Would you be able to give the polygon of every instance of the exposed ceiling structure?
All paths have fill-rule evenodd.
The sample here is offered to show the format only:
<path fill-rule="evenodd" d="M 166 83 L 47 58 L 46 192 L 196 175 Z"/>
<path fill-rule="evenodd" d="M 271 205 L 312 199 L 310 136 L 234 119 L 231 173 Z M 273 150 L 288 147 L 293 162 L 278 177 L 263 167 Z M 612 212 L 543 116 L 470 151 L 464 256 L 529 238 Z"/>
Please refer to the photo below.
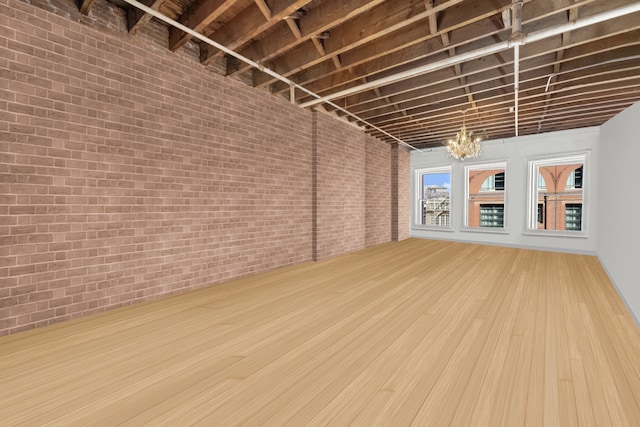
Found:
<path fill-rule="evenodd" d="M 254 86 L 291 99 L 305 107 L 323 108 L 362 126 L 365 131 L 390 142 L 395 137 L 417 148 L 440 146 L 458 131 L 464 118 L 467 127 L 486 140 L 599 125 L 640 99 L 640 1 L 620 0 L 194 0 L 139 0 L 143 5 L 260 65 L 255 68 L 169 24 L 168 48 L 175 51 L 193 39 L 199 43 L 201 62 L 206 65 L 216 62 L 226 63 L 226 75 L 251 82 Z M 124 0 L 111 0 L 128 11 L 130 32 L 136 32 L 152 17 Z M 265 67 L 331 102 L 327 104 L 263 71 Z M 81 11 L 89 12 L 94 0 L 81 0 Z M 367 124 L 344 111 L 363 119 Z"/>

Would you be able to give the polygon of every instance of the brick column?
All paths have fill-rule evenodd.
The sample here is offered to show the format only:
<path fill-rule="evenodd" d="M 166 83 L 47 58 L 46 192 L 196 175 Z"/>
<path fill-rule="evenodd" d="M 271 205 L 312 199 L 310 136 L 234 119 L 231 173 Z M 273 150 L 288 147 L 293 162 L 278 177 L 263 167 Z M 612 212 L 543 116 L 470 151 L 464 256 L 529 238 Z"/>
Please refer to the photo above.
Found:
<path fill-rule="evenodd" d="M 391 235 L 392 241 L 400 241 L 409 237 L 410 205 L 410 157 L 408 149 L 393 143 L 391 153 Z"/>

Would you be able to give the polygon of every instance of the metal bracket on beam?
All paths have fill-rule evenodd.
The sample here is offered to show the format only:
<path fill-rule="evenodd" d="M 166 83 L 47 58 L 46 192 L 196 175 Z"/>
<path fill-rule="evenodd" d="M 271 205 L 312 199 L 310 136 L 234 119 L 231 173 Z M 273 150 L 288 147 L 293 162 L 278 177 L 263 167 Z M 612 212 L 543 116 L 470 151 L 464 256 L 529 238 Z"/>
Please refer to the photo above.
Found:
<path fill-rule="evenodd" d="M 291 83 L 290 81 L 289 88 L 289 92 L 290 100 L 291 104 L 296 104 L 295 91 L 295 86 L 292 81 Z"/>
<path fill-rule="evenodd" d="M 509 40 L 510 44 L 515 45 L 520 45 L 524 44 L 524 36 L 522 32 L 522 14 L 523 0 L 513 0 L 511 7 L 511 14 L 512 34 Z"/>

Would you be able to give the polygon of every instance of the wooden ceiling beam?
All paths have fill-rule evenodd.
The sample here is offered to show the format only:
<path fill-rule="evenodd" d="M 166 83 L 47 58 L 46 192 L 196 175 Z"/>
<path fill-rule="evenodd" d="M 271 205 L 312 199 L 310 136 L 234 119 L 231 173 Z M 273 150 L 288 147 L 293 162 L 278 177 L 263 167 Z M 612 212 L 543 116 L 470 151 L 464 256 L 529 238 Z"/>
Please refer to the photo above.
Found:
<path fill-rule="evenodd" d="M 459 99 L 461 103 L 463 96 L 459 94 L 453 81 L 451 79 L 446 86 L 439 85 L 430 92 L 414 98 L 406 102 L 402 103 L 402 108 L 414 112 L 424 108 L 428 112 L 432 106 L 438 105 L 450 99 Z M 488 70 L 482 75 L 482 79 L 474 83 L 474 96 L 485 101 L 489 93 L 498 92 L 502 95 L 511 93 L 512 88 L 510 84 L 499 85 L 495 85 L 496 80 L 491 73 L 492 70 Z M 373 122 L 374 121 L 380 124 L 384 123 L 395 114 L 396 110 L 390 110 L 388 105 L 381 104 L 374 110 L 369 110 L 369 114 L 365 111 L 353 111 L 357 114 Z M 531 70 L 526 70 L 524 74 L 530 75 L 529 79 L 523 80 L 522 86 L 523 92 L 529 92 L 533 90 L 543 91 L 548 77 L 548 73 L 531 76 Z M 541 70 L 547 66 L 543 61 L 542 66 L 536 66 Z M 537 82 L 535 86 L 530 86 L 532 82 Z M 584 71 L 585 76 L 589 71 Z"/>
<path fill-rule="evenodd" d="M 368 45 L 361 49 L 355 49 L 344 54 L 344 64 L 348 67 L 352 67 L 358 75 L 369 75 L 383 73 L 399 65 L 405 65 L 425 58 L 434 52 L 440 52 L 439 48 L 433 45 L 434 41 L 432 37 L 421 37 L 418 32 L 411 34 L 406 37 L 418 44 L 411 44 L 407 46 L 394 46 L 395 40 L 378 40 L 375 44 L 375 52 Z M 506 34 L 510 32 L 501 27 L 502 22 L 497 15 L 509 10 L 510 2 L 506 2 L 504 6 L 492 15 L 483 15 L 483 20 L 478 21 L 473 9 L 467 8 L 468 20 L 463 22 L 464 14 L 457 11 L 450 15 L 444 14 L 439 31 L 448 33 L 452 47 L 462 47 L 486 37 L 494 37 L 498 34 Z M 324 77 L 327 73 L 323 70 L 316 72 L 314 67 L 292 76 L 294 80 L 321 94 L 337 90 L 335 87 L 341 78 L 348 84 L 348 79 L 344 75 L 339 78 L 332 76 Z M 546 5 L 546 8 L 537 7 L 535 11 L 524 8 L 530 12 L 524 13 L 525 23 L 532 23 L 537 20 L 544 19 L 558 12 Z M 555 4 L 554 7 L 560 7 L 564 11 L 574 4 L 573 0 L 563 0 L 561 5 Z M 500 24 L 500 29 L 496 30 L 496 24 Z M 587 0 L 579 4 L 587 3 L 593 0 Z M 278 88 L 277 93 L 280 89 L 280 85 L 276 84 Z"/>
<path fill-rule="evenodd" d="M 324 42 L 327 55 L 335 55 L 344 53 L 356 47 L 364 45 L 384 36 L 389 35 L 408 26 L 426 19 L 431 15 L 460 3 L 463 0 L 450 0 L 429 10 L 425 9 L 423 4 L 419 7 L 411 4 L 401 10 L 396 2 L 386 2 L 373 9 L 347 24 L 331 29 L 331 37 Z M 319 57 L 313 47 L 308 44 L 299 46 L 278 58 L 270 64 L 271 68 L 283 75 L 288 76 L 301 70 L 329 59 L 325 56 Z M 273 78 L 265 74 L 257 75 L 255 86 L 262 87 L 274 82 Z"/>
<path fill-rule="evenodd" d="M 476 114 L 479 114 L 469 87 L 466 83 L 464 77 L 461 77 L 462 72 L 460 64 L 455 64 L 454 69 L 457 76 L 459 76 L 460 83 L 468 97 L 469 103 Z M 438 34 L 437 12 L 429 16 L 429 26 L 431 35 L 435 35 Z M 442 32 L 441 35 L 442 45 L 446 48 L 450 46 L 450 42 L 448 32 Z M 432 0 L 425 0 L 425 6 L 428 11 L 433 8 Z M 455 57 L 455 47 L 449 47 L 448 52 L 450 57 Z M 390 104 L 387 96 L 385 99 L 388 104 Z"/>
<path fill-rule="evenodd" d="M 272 13 L 271 9 L 265 0 L 254 0 L 254 1 L 256 5 L 260 10 L 263 14 L 264 16 L 267 20 L 271 19 Z"/>
<path fill-rule="evenodd" d="M 578 76 L 567 83 L 571 85 L 557 90 L 556 96 L 572 96 L 582 90 L 595 90 L 590 88 L 597 86 L 605 87 L 615 90 L 616 85 L 624 85 L 639 78 L 628 74 L 640 70 L 640 65 L 635 65 L 621 71 L 606 71 L 590 77 L 598 80 L 590 82 L 583 76 Z M 459 110 L 461 102 L 456 102 L 456 96 L 447 98 L 445 97 L 438 101 L 429 103 L 409 110 L 411 114 L 417 121 L 434 119 L 442 111 L 446 111 L 449 107 L 454 106 Z M 532 102 L 537 102 L 545 96 L 545 84 L 544 79 L 537 78 L 523 82 L 524 93 L 521 98 L 523 105 Z M 478 100 L 479 108 L 486 108 L 495 104 L 495 100 L 506 99 L 510 102 L 512 98 L 512 93 L 500 91 L 495 88 L 489 88 L 482 93 Z M 391 129 L 398 126 L 407 126 L 407 119 L 389 113 L 386 118 L 375 120 L 371 118 L 362 117 L 381 127 Z M 504 107 L 508 109 L 510 103 Z M 623 73 L 622 77 L 616 74 Z"/>
<path fill-rule="evenodd" d="M 592 105 L 609 104 L 617 102 L 623 99 L 630 100 L 640 95 L 640 88 L 634 87 L 617 90 L 611 90 L 610 88 L 597 90 L 580 94 L 566 95 L 558 98 L 558 103 L 554 111 L 558 111 L 557 107 L 559 108 L 571 109 L 577 107 L 586 107 L 582 99 L 587 99 Z M 539 99 L 541 100 L 529 102 L 523 105 L 523 111 L 526 112 L 538 111 L 544 108 L 544 99 Z M 506 104 L 496 104 L 492 104 L 498 107 L 496 111 L 492 111 L 492 117 L 494 113 L 501 114 L 509 114 L 505 108 Z"/>
<path fill-rule="evenodd" d="M 460 93 L 453 85 L 453 87 L 437 92 L 430 96 L 420 99 L 420 103 L 416 103 L 409 107 L 402 106 L 402 109 L 408 110 L 416 117 L 422 115 L 426 115 L 450 105 L 456 105 L 461 110 L 466 102 L 467 97 L 466 93 Z M 496 85 L 498 86 L 489 87 L 474 91 L 473 94 L 479 109 L 481 108 L 481 103 L 489 99 L 507 96 L 512 100 L 512 85 Z M 382 125 L 391 125 L 404 120 L 395 114 L 395 110 L 391 110 L 387 107 L 384 112 L 380 112 L 368 119 Z M 529 82 L 523 82 L 523 88 L 529 89 Z M 539 87 L 543 86 L 542 79 L 537 79 L 540 80 Z"/>
<path fill-rule="evenodd" d="M 391 100 L 383 95 L 380 89 L 380 88 L 375 87 L 377 88 L 373 88 L 374 93 L 379 97 L 384 100 L 387 104 L 391 105 L 391 108 L 398 112 L 402 115 L 406 117 L 408 117 L 407 111 L 403 109 L 401 110 L 396 104 L 392 104 Z M 362 79 L 363 83 L 367 83 L 368 81 L 366 77 Z"/>
<path fill-rule="evenodd" d="M 450 58 L 448 52 L 452 45 L 444 47 L 439 38 L 436 42 L 442 47 L 438 49 L 434 49 L 429 55 L 417 62 L 407 63 L 399 67 L 387 69 L 383 72 L 374 74 L 376 79 L 381 78 L 412 69 L 419 66 Z M 405 88 L 414 88 L 418 83 L 420 88 L 426 82 L 434 82 L 434 77 L 443 74 L 449 74 L 442 70 L 438 70 L 433 72 L 405 80 L 396 82 L 385 86 L 385 90 L 387 94 L 395 94 Z M 358 84 L 350 79 L 347 84 L 332 84 L 331 89 L 321 89 L 314 84 L 304 85 L 320 95 L 352 87 Z M 494 45 L 497 34 L 492 37 L 480 39 L 471 46 L 475 48 Z M 476 64 L 483 65 L 483 61 L 478 60 L 469 62 L 463 66 L 467 67 L 471 64 Z M 508 34 L 504 33 L 499 36 L 504 40 L 508 39 Z M 301 97 L 301 101 L 305 101 L 307 97 Z M 326 80 L 321 83 L 326 84 Z M 455 68 L 451 67 L 452 71 Z"/>
<path fill-rule="evenodd" d="M 269 5 L 271 14 L 269 19 L 265 19 L 264 14 L 259 6 L 253 3 L 210 36 L 213 40 L 230 49 L 236 50 L 254 38 L 264 33 L 284 20 L 287 28 L 294 36 L 294 40 L 299 40 L 301 34 L 295 22 L 288 22 L 290 17 L 312 0 L 272 0 Z M 206 66 L 222 56 L 222 52 L 209 45 L 203 45 L 201 49 L 201 63 Z"/>
<path fill-rule="evenodd" d="M 599 126 L 623 110 L 612 110 L 608 114 L 597 118 L 589 117 L 569 120 L 563 125 L 557 126 L 546 131 L 559 131 L 571 129 L 588 127 Z M 425 150 L 444 146 L 444 142 L 452 136 L 451 134 L 435 139 L 427 139 L 421 135 L 411 138 L 404 138 L 403 140 L 414 147 Z M 513 125 L 505 125 L 492 129 L 491 135 L 486 139 L 496 140 L 514 137 L 513 129 Z M 536 134 L 535 125 L 530 121 L 519 126 L 520 130 L 520 136 L 531 135 Z M 370 131 L 369 134 L 384 141 L 391 143 L 392 141 L 384 135 Z"/>
<path fill-rule="evenodd" d="M 324 40 L 330 37 L 330 33 L 327 31 L 311 38 L 311 39 L 315 46 L 319 54 L 322 56 L 326 55 L 326 52 L 324 44 Z M 331 57 L 332 62 L 336 69 L 342 68 L 342 63 L 339 55 L 335 55 Z"/>
<path fill-rule="evenodd" d="M 599 104 L 597 111 L 584 106 L 568 107 L 553 114 L 563 118 L 560 127 L 566 129 L 569 122 L 577 120 L 581 121 L 592 120 L 600 124 L 611 116 L 616 114 L 634 103 L 635 98 L 628 97 L 615 102 Z M 452 117 L 447 121 L 456 123 L 455 127 L 431 127 L 417 129 L 412 132 L 396 132 L 395 136 L 408 142 L 417 138 L 425 140 L 425 134 L 429 135 L 430 142 L 442 144 L 459 130 L 460 119 Z M 491 133 L 507 130 L 513 131 L 512 114 L 507 112 L 499 114 L 492 113 L 486 128 L 478 127 L 473 123 L 467 123 L 469 129 L 473 129 L 475 134 L 483 139 L 492 138 Z M 521 126 L 530 126 L 532 133 L 537 133 L 537 121 L 538 111 L 521 114 Z M 553 124 L 558 125 L 557 121 Z"/>
<path fill-rule="evenodd" d="M 474 98 L 474 96 L 471 90 L 470 85 L 468 85 L 466 77 L 462 75 L 462 68 L 461 64 L 455 64 L 454 67 L 455 74 L 457 75 L 461 86 L 466 94 L 468 103 L 471 107 L 472 111 L 472 114 L 475 114 L 481 121 L 481 116 Z M 448 33 L 442 33 L 441 36 L 443 44 L 446 48 L 450 43 Z M 456 53 L 455 48 L 451 47 L 448 52 L 450 57 L 454 57 Z M 464 110 L 466 111 L 466 107 Z"/>
<path fill-rule="evenodd" d="M 438 32 L 438 18 L 437 13 L 433 13 L 428 16 L 428 19 L 430 32 L 433 36 L 434 35 Z M 434 0 L 424 0 L 425 8 L 427 11 L 433 9 L 433 4 Z"/>
<path fill-rule="evenodd" d="M 407 132 L 414 128 L 419 128 L 426 123 L 432 126 L 439 122 L 451 127 L 456 127 L 450 123 L 452 113 L 460 111 L 460 105 L 454 102 L 442 103 L 437 108 L 426 111 L 415 111 L 409 119 L 399 117 L 388 123 L 375 123 L 378 127 L 392 133 Z M 558 94 L 559 106 L 565 99 L 571 99 L 588 104 L 591 100 L 592 93 L 609 96 L 618 91 L 621 86 L 637 85 L 640 77 L 629 76 L 605 82 L 591 82 Z M 509 108 L 512 104 L 512 95 L 499 94 L 479 101 L 479 107 L 486 114 L 492 117 L 498 114 L 504 114 L 512 118 Z M 532 105 L 537 105 L 541 111 L 544 104 L 544 93 L 540 91 L 537 95 L 528 95 L 522 105 L 523 109 L 527 109 Z"/>
<path fill-rule="evenodd" d="M 547 94 L 545 103 L 546 105 L 541 115 L 538 125 L 538 131 L 540 131 L 543 123 L 545 119 L 549 104 L 552 102 L 552 91 Z M 556 54 L 556 62 L 554 65 L 553 71 L 556 75 L 560 72 L 562 60 L 564 55 L 565 49 L 559 49 Z M 579 7 L 574 7 L 569 10 L 568 15 L 568 22 L 574 22 L 577 20 L 578 16 Z M 569 45 L 571 36 L 571 32 L 567 32 L 562 35 L 562 45 L 565 46 Z M 550 82 L 551 88 L 555 84 L 556 78 L 554 77 Z"/>
<path fill-rule="evenodd" d="M 617 58 L 628 57 L 638 53 L 639 47 L 638 37 L 640 32 L 636 31 L 629 34 L 622 34 L 609 39 L 606 47 L 598 51 L 589 51 L 587 46 L 583 45 L 572 48 L 568 56 L 565 55 L 565 62 L 571 62 L 571 69 L 576 69 L 598 63 L 602 63 Z M 401 104 L 403 108 L 417 108 L 424 105 L 425 100 L 449 88 L 455 79 L 441 73 L 433 76 L 435 81 L 421 87 L 416 86 L 414 90 L 401 93 L 396 93 L 390 98 L 396 103 Z M 539 78 L 545 85 L 549 75 L 546 70 L 555 64 L 546 62 L 543 55 L 530 58 L 525 58 L 522 62 L 527 64 L 523 73 L 529 76 L 529 80 Z M 382 109 L 388 106 L 375 99 L 373 103 L 369 102 L 359 108 L 356 104 L 351 108 L 355 113 L 374 120 L 386 114 Z M 473 84 L 479 91 L 486 83 L 494 81 L 496 75 L 492 74 L 495 65 L 471 71 L 466 75 L 470 78 L 472 74 L 474 78 Z M 533 73 L 538 73 L 538 77 L 532 77 Z"/>
<path fill-rule="evenodd" d="M 586 113 L 569 117 L 562 121 L 556 121 L 549 129 L 545 129 L 546 132 L 552 131 L 574 129 L 574 128 L 590 126 L 599 126 L 632 104 L 632 102 L 625 104 L 604 108 L 596 115 Z M 436 132 L 428 128 L 419 130 L 410 134 L 403 134 L 396 136 L 410 144 L 427 144 L 432 147 L 443 146 L 445 142 L 459 131 L 459 125 L 458 127 Z M 480 137 L 484 140 L 494 140 L 502 138 L 509 138 L 514 136 L 513 122 L 507 117 L 498 120 L 493 123 L 486 133 L 482 130 L 474 131 L 475 135 Z M 535 119 L 524 118 L 520 124 L 520 136 L 535 134 L 537 133 Z M 366 133 L 379 138 L 384 139 L 384 134 L 371 129 Z"/>
<path fill-rule="evenodd" d="M 450 57 L 454 58 L 466 52 L 506 40 L 510 34 L 503 12 L 509 11 L 512 0 L 470 3 L 466 0 L 413 0 L 401 3 L 385 0 L 173 0 L 161 7 L 162 0 L 139 0 L 152 9 L 169 10 L 172 17 L 181 14 L 179 21 L 192 23 L 205 35 L 286 76 L 321 95 L 327 95 Z M 640 28 L 637 24 L 640 12 L 573 31 L 542 41 L 525 43 L 521 48 L 522 68 L 520 107 L 521 131 L 531 133 L 561 128 L 569 123 L 595 123 L 638 98 L 638 90 L 620 90 L 630 86 L 640 87 L 640 60 L 625 62 L 619 61 L 627 54 L 640 55 Z M 496 135 L 513 135 L 513 116 L 507 109 L 513 102 L 511 49 L 498 54 L 456 64 L 424 75 L 392 82 L 381 87 L 368 87 L 334 101 L 381 128 L 422 141 L 455 131 L 459 123 L 461 108 L 470 108 L 483 115 L 467 115 L 467 121 Z M 629 4 L 629 0 L 525 0 L 523 22 L 525 34 L 589 16 Z M 277 93 L 288 88 L 261 73 L 258 68 L 251 70 L 254 84 L 259 87 L 268 87 Z M 134 34 L 149 18 L 145 13 L 127 9 L 128 28 Z M 221 53 L 203 42 L 200 55 L 204 65 L 220 57 Z M 228 75 L 248 68 L 228 60 Z M 80 1 L 80 7 L 89 8 L 92 0 Z M 307 99 L 303 91 L 295 91 L 299 100 Z M 544 89 L 549 76 L 553 76 L 548 92 Z M 616 63 L 591 66 L 615 58 Z"/>
<path fill-rule="evenodd" d="M 130 6 L 126 9 L 127 13 L 127 25 L 129 34 L 134 34 L 141 28 L 151 19 L 151 15 L 146 13 L 139 9 L 133 6 Z M 143 4 L 154 10 L 158 10 L 166 0 L 138 0 Z"/>
<path fill-rule="evenodd" d="M 475 14 L 475 9 L 469 8 L 453 7 L 450 14 L 443 14 L 440 32 L 435 35 L 425 35 L 422 26 L 413 26 L 408 29 L 405 38 L 411 42 L 400 45 L 398 39 L 390 37 L 377 40 L 375 44 L 352 50 L 343 54 L 343 64 L 357 76 L 370 76 L 381 77 L 403 69 L 398 67 L 412 68 L 416 66 L 415 61 L 423 60 L 434 54 L 446 51 L 438 35 L 448 33 L 451 48 L 458 48 L 486 38 L 495 37 L 500 33 L 505 39 L 510 32 L 504 29 L 496 29 L 495 17 L 510 9 L 510 1 L 505 1 L 499 9 L 484 9 Z M 342 70 L 337 73 L 327 68 L 324 63 L 304 70 L 292 76 L 295 81 L 320 94 L 326 94 L 349 86 L 342 86 L 354 81 Z M 530 23 L 558 13 L 547 4 L 545 8 L 539 7 L 534 11 L 530 9 L 524 15 L 525 23 Z M 562 5 L 555 4 L 561 11 L 565 11 L 575 4 L 573 0 L 562 0 Z M 273 92 L 278 93 L 289 89 L 276 82 Z M 578 4 L 586 4 L 594 0 L 584 0 Z"/>
<path fill-rule="evenodd" d="M 558 105 L 570 106 L 579 105 L 592 110 L 597 113 L 600 105 L 606 104 L 604 100 L 609 99 L 615 102 L 627 97 L 629 105 L 637 100 L 640 93 L 640 76 L 636 71 L 627 77 L 624 84 L 615 81 L 607 83 L 597 82 L 592 82 L 598 89 L 593 89 L 582 87 L 573 88 L 564 92 L 558 101 Z M 407 124 L 397 129 L 396 134 L 404 129 L 414 128 L 414 133 L 421 134 L 426 122 L 432 125 L 431 130 L 433 134 L 433 124 L 439 122 L 443 124 L 447 137 L 456 130 L 454 125 L 459 109 L 454 106 L 450 108 L 444 108 L 442 113 L 431 111 L 420 121 L 413 124 Z M 481 108 L 490 112 L 492 117 L 502 114 L 509 123 L 511 115 L 507 108 L 511 101 L 511 97 L 502 97 L 503 101 L 487 104 L 483 101 Z M 529 98 L 527 104 L 522 107 L 533 112 L 529 105 L 538 104 L 539 111 L 544 104 L 544 98 L 538 96 Z M 472 123 L 473 127 L 478 125 Z M 537 98 L 537 101 L 530 101 Z M 495 99 L 500 100 L 500 96 Z M 574 110 L 570 109 L 568 113 Z"/>
<path fill-rule="evenodd" d="M 531 60 L 536 57 L 545 55 L 550 52 L 555 52 L 559 49 L 570 49 L 570 55 L 565 54 L 565 60 L 570 60 L 576 56 L 585 56 L 594 54 L 590 45 L 594 41 L 599 41 L 598 46 L 601 46 L 601 51 L 618 49 L 627 45 L 634 45 L 640 32 L 640 26 L 636 24 L 635 28 L 629 23 L 632 21 L 622 21 L 612 24 L 607 28 L 613 33 L 609 34 L 603 34 L 600 29 L 594 29 L 590 32 L 581 32 L 574 36 L 570 45 L 563 46 L 560 40 L 548 39 L 528 46 L 528 52 L 522 54 L 523 61 Z M 415 97 L 415 94 L 420 92 L 429 93 L 429 88 L 441 81 L 452 78 L 446 76 L 441 70 L 429 74 L 387 86 L 385 90 L 386 95 L 391 97 L 395 102 L 404 102 Z M 467 63 L 467 77 L 477 72 L 482 72 L 486 70 L 487 61 L 492 61 L 490 56 L 486 60 Z M 361 109 L 356 108 L 359 104 L 350 102 L 355 113 L 359 113 Z M 360 104 L 376 102 L 375 97 L 367 100 L 361 100 Z M 491 67 L 498 67 L 503 65 L 494 60 Z"/>
<path fill-rule="evenodd" d="M 439 104 L 438 108 L 421 112 L 417 111 L 412 114 L 413 119 L 398 118 L 390 122 L 382 122 L 374 123 L 380 128 L 393 133 L 408 131 L 413 127 L 420 127 L 427 121 L 431 126 L 439 122 L 447 124 L 451 119 L 451 111 L 459 111 L 459 105 L 454 103 Z M 620 86 L 637 84 L 640 80 L 640 76 L 636 75 L 601 81 L 594 81 L 577 85 L 558 94 L 558 101 L 570 98 L 578 98 L 578 101 L 588 105 L 591 99 L 590 94 L 597 93 L 609 96 Z M 489 98 L 481 100 L 479 108 L 493 117 L 498 114 L 505 114 L 511 117 L 509 110 L 513 96 L 501 94 Z M 544 94 L 541 90 L 538 94 L 525 96 L 521 107 L 526 110 L 529 105 L 540 104 L 539 108 L 542 109 L 544 104 Z"/>
<path fill-rule="evenodd" d="M 79 3 L 79 10 L 82 14 L 87 15 L 88 15 L 91 8 L 95 2 L 95 0 L 80 0 Z"/>
<path fill-rule="evenodd" d="M 366 76 L 379 78 L 386 72 L 391 73 L 400 68 L 416 61 L 449 50 L 443 46 L 441 34 L 456 34 L 461 31 L 467 31 L 466 38 L 454 36 L 460 41 L 451 43 L 450 47 L 454 48 L 487 37 L 496 32 L 494 24 L 486 19 L 495 10 L 489 7 L 486 12 L 477 17 L 468 9 L 462 9 L 459 14 L 454 6 L 456 20 L 448 20 L 450 26 L 438 28 L 440 31 L 433 34 L 426 33 L 422 22 L 404 29 L 402 37 L 387 36 L 379 38 L 373 43 L 352 49 L 342 54 L 344 68 L 338 71 L 327 68 L 325 62 L 303 70 L 290 77 L 295 81 L 320 94 L 344 83 L 352 82 L 357 79 L 351 76 Z M 273 93 L 279 93 L 286 88 L 276 82 L 273 86 Z M 509 1 L 504 1 L 504 8 L 508 8 Z M 464 30 L 459 29 L 468 27 Z"/>
<path fill-rule="evenodd" d="M 285 19 L 286 24 L 288 25 L 292 33 L 297 40 L 300 40 L 302 36 L 301 31 L 299 25 L 299 20 L 295 19 Z"/>
<path fill-rule="evenodd" d="M 611 93 L 611 89 L 606 93 L 602 92 L 597 96 L 585 96 L 590 101 L 588 105 L 582 101 L 582 95 L 577 96 L 573 99 L 567 100 L 563 97 L 553 111 L 556 115 L 562 112 L 569 113 L 581 108 L 589 112 L 589 105 L 594 105 L 592 110 L 597 111 L 598 106 L 614 104 L 622 100 L 631 101 L 640 95 L 640 90 L 636 88 L 626 93 Z M 458 126 L 458 115 L 460 111 L 456 106 L 444 109 L 439 113 L 435 113 L 427 120 L 412 122 L 407 121 L 406 125 L 391 131 L 401 135 L 407 135 L 418 132 L 427 124 L 432 132 L 449 132 Z M 505 119 L 510 122 L 513 114 L 506 108 L 511 100 L 509 96 L 502 99 L 494 100 L 491 104 L 483 105 L 489 117 L 487 123 L 495 124 Z M 544 100 L 542 99 L 537 102 L 523 105 L 522 114 L 526 117 L 528 113 L 534 118 L 544 107 Z M 486 129 L 474 118 L 467 119 L 469 126 L 475 129 Z"/>
<path fill-rule="evenodd" d="M 454 75 L 446 70 L 442 70 L 432 74 L 433 81 L 421 86 L 416 86 L 414 91 L 393 92 L 392 100 L 407 109 L 416 108 L 424 105 L 426 99 L 434 98 L 433 102 L 439 102 L 439 94 L 456 91 L 459 86 L 457 82 L 458 76 Z M 467 72 L 462 75 L 475 89 L 474 94 L 481 94 L 485 85 L 492 87 L 499 87 L 506 91 L 510 91 L 512 87 L 512 82 L 499 82 L 504 75 L 499 70 L 503 65 L 497 58 L 489 57 L 485 61 L 470 63 L 466 68 Z M 384 106 L 379 100 L 373 99 L 352 108 L 353 113 L 367 115 L 373 118 L 378 118 L 385 115 Z M 522 73 L 529 73 L 534 70 L 548 67 L 549 61 L 544 57 L 526 58 L 527 69 L 523 69 Z M 549 75 L 546 71 L 545 77 Z"/>
<path fill-rule="evenodd" d="M 300 17 L 301 39 L 288 38 L 279 33 L 254 41 L 245 48 L 241 49 L 239 53 L 256 62 L 263 63 L 294 48 L 302 42 L 306 42 L 338 25 L 359 15 L 384 2 L 384 0 L 325 0 L 317 7 L 309 9 L 305 16 Z M 247 71 L 250 67 L 242 63 L 237 69 L 227 71 L 229 75 L 235 75 Z"/>
<path fill-rule="evenodd" d="M 183 25 L 200 33 L 210 24 L 226 12 L 229 8 L 235 4 L 237 0 L 195 0 L 180 17 L 179 22 Z M 169 29 L 169 50 L 175 51 L 184 45 L 191 39 L 191 35 L 171 26 Z"/>

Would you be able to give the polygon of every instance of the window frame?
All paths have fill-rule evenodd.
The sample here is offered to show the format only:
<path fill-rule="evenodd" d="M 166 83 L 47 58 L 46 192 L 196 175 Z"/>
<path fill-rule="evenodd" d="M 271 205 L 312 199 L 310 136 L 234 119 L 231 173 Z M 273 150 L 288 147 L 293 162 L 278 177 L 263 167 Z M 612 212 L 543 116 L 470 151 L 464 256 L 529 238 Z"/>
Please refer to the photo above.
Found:
<path fill-rule="evenodd" d="M 589 197 L 591 185 L 590 180 L 591 171 L 589 163 L 590 154 L 590 150 L 584 151 L 560 154 L 552 157 L 540 157 L 527 159 L 527 174 L 526 191 L 527 199 L 525 217 L 524 230 L 522 234 L 529 235 L 557 237 L 582 238 L 588 238 L 588 227 Z M 582 201 L 581 230 L 559 230 L 537 229 L 538 207 L 538 176 L 540 167 L 562 165 L 567 165 L 569 164 L 582 164 Z M 564 190 L 566 182 L 562 187 Z M 585 179 L 585 170 L 587 174 Z"/>
<path fill-rule="evenodd" d="M 455 179 L 452 163 L 445 165 L 437 165 L 415 169 L 414 174 L 414 196 L 415 206 L 413 212 L 412 227 L 420 229 L 438 231 L 454 231 L 453 225 L 454 215 L 453 203 L 454 193 L 453 188 Z M 426 225 L 421 223 L 422 217 L 422 203 L 424 195 L 423 192 L 423 176 L 429 174 L 438 174 L 441 173 L 449 173 L 450 178 L 449 195 L 449 226 Z"/>
<path fill-rule="evenodd" d="M 508 234 L 508 203 L 507 199 L 509 174 L 508 171 L 508 160 L 500 160 L 496 161 L 470 164 L 464 166 L 464 192 L 463 213 L 464 217 L 463 224 L 461 231 L 501 234 Z M 502 207 L 503 205 L 503 227 L 497 227 L 469 226 L 469 179 L 471 171 L 484 170 L 489 170 L 492 169 L 504 169 L 504 190 L 500 190 L 480 191 L 480 193 L 487 194 L 502 192 L 503 196 Z"/>

